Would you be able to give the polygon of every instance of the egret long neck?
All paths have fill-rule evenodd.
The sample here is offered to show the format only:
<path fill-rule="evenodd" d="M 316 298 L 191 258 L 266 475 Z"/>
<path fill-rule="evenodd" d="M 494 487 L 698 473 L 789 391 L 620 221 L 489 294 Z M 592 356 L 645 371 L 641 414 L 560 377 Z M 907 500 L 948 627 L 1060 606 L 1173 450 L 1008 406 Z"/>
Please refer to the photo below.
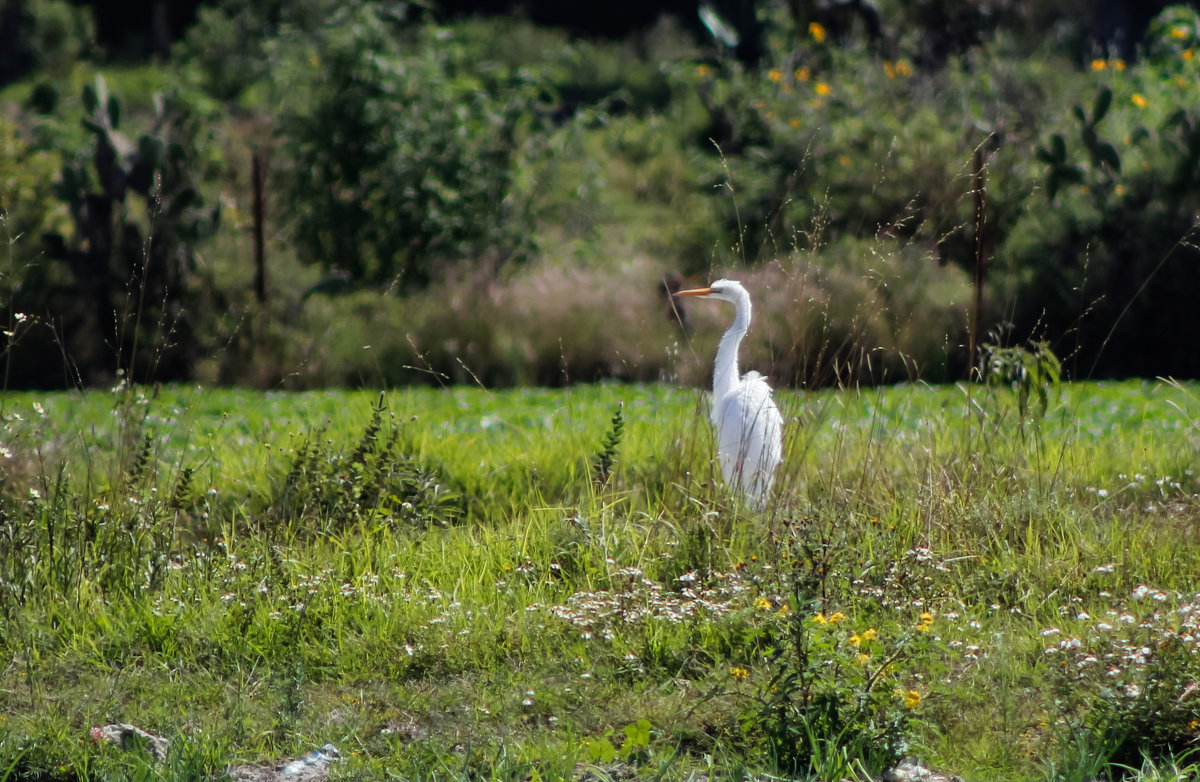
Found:
<path fill-rule="evenodd" d="M 742 294 L 735 303 L 737 309 L 734 322 L 721 339 L 716 357 L 713 381 L 713 401 L 715 405 L 737 385 L 739 379 L 738 364 L 738 353 L 741 342 L 748 330 L 751 316 L 751 307 L 748 295 Z"/>

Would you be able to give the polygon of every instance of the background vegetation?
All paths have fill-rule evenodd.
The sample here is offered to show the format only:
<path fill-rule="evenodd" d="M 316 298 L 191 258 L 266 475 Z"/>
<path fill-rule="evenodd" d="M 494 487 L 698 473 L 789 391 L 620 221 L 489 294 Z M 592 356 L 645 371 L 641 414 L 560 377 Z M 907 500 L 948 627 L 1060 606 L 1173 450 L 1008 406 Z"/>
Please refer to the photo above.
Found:
<path fill-rule="evenodd" d="M 959 8 L 936 2 L 827 5 L 806 2 L 648 7 L 608 25 L 581 10 L 568 28 L 546 4 L 508 15 L 479 16 L 453 4 L 350 2 L 148 4 L 146 18 L 123 32 L 98 24 L 92 6 L 7 0 L 5 34 L 18 40 L 0 70 L 10 82 L 0 93 L 0 194 L 9 245 L 2 262 L 8 387 L 108 384 L 118 376 L 294 388 L 476 380 L 489 385 L 680 377 L 672 345 L 692 333 L 705 336 L 726 314 L 703 307 L 674 325 L 662 282 L 730 273 L 751 283 L 760 315 L 750 357 L 779 382 L 817 386 L 841 381 L 961 378 L 969 365 L 976 265 L 987 264 L 975 343 L 1048 340 L 1071 377 L 1198 374 L 1194 224 L 1199 149 L 1197 15 L 1187 6 L 979 3 Z M 256 292 L 253 225 L 262 228 L 267 281 Z M 262 164 L 266 212 L 255 220 L 252 155 Z"/>

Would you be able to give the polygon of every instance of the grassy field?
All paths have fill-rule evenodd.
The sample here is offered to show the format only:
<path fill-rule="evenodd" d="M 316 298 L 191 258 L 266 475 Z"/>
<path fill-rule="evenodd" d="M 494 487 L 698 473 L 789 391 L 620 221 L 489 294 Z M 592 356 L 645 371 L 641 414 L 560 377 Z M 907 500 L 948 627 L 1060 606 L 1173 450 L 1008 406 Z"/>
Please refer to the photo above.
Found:
<path fill-rule="evenodd" d="M 499 392 L 471 389 L 281 394 L 179 387 L 54 394 L 7 393 L 0 402 L 0 779 L 196 778 L 237 763 L 289 758 L 331 741 L 343 753 L 333 778 L 472 779 L 869 779 L 905 756 L 973 780 L 1195 779 L 1200 757 L 1188 754 L 1200 737 L 1200 388 L 1193 384 L 1127 382 L 1067 385 L 1052 393 L 1046 411 L 1022 411 L 1008 388 L 915 385 L 779 395 L 788 427 L 775 500 L 763 514 L 746 511 L 728 496 L 715 470 L 705 396 L 688 388 L 619 385 Z M 168 761 L 88 741 L 90 725 L 129 722 L 171 739 Z"/>

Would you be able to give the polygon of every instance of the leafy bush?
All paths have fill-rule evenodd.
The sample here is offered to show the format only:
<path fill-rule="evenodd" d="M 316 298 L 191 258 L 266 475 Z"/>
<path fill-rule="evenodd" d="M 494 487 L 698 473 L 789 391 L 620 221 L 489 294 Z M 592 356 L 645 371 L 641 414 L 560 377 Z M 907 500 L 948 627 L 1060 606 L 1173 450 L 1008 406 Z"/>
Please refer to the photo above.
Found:
<path fill-rule="evenodd" d="M 302 96 L 302 101 L 289 102 L 278 121 L 288 162 L 286 200 L 295 217 L 295 236 L 301 256 L 328 269 L 343 269 L 352 280 L 373 285 L 396 283 L 405 288 L 426 286 L 441 264 L 488 255 L 502 259 L 524 256 L 530 249 L 530 229 L 523 205 L 513 198 L 513 161 L 520 153 L 529 124 L 538 122 L 536 84 L 521 77 L 497 83 L 489 74 L 467 66 L 463 49 L 451 32 L 429 27 L 412 36 L 403 33 L 403 21 L 374 6 L 349 7 L 316 35 L 291 39 L 276 50 L 290 95 Z"/>
<path fill-rule="evenodd" d="M 254 2 L 247 0 L 225 0 L 213 6 L 202 5 L 197 8 L 197 21 L 189 28 L 183 41 L 176 45 L 174 55 L 185 62 L 188 69 L 194 69 L 208 94 L 222 100 L 237 99 L 247 87 L 268 77 L 271 63 L 266 56 L 267 42 L 285 27 L 307 32 L 317 28 L 342 5 L 334 0 L 321 0 Z"/>
<path fill-rule="evenodd" d="M 1200 291 L 1200 279 L 1193 273 L 1198 257 L 1193 243 L 1200 192 L 1200 114 L 1188 107 L 1200 70 L 1195 58 L 1196 12 L 1169 8 L 1151 28 L 1147 58 L 1136 64 L 1098 58 L 1090 66 L 1095 97 L 1054 120 L 1038 153 L 1047 187 L 1029 198 L 998 252 L 1016 323 L 1026 334 L 1038 328 L 1056 341 L 1068 367 L 1078 374 L 1125 375 L 1168 374 L 1194 376 L 1200 372 L 1200 353 L 1176 349 L 1179 344 L 1194 344 L 1200 336 L 1192 310 Z"/>
<path fill-rule="evenodd" d="M 0 45 L 9 49 L 0 55 L 0 83 L 11 81 L 30 71 L 41 71 L 60 76 L 76 61 L 90 52 L 95 44 L 95 25 L 91 8 L 74 4 L 66 0 L 40 0 L 32 3 L 17 3 L 0 6 L 6 25 L 11 24 L 14 35 L 0 34 Z"/>
<path fill-rule="evenodd" d="M 24 284 L 31 267 L 39 263 L 40 248 L 36 238 L 48 226 L 65 217 L 60 206 L 55 203 L 52 190 L 53 178 L 62 163 L 56 154 L 45 152 L 32 152 L 19 137 L 15 128 L 4 120 L 0 120 L 0 242 L 4 242 L 0 254 L 0 320 L 6 333 L 0 341 L 0 356 L 7 356 L 15 343 L 24 338 L 37 319 L 30 319 L 30 312 L 14 307 L 14 297 L 19 286 Z"/>

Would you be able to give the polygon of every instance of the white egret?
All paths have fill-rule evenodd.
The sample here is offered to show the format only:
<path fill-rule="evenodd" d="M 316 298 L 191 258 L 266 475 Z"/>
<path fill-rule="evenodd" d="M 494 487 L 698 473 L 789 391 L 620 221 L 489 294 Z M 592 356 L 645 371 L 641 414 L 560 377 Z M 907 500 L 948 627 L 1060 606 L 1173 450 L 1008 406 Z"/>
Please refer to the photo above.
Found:
<path fill-rule="evenodd" d="M 752 370 L 739 378 L 737 365 L 739 347 L 749 328 L 752 310 L 750 296 L 739 282 L 721 279 L 707 287 L 679 291 L 675 295 L 717 299 L 735 304 L 736 310 L 735 321 L 720 341 L 714 368 L 711 420 L 717 434 L 718 459 L 726 482 L 744 495 L 752 506 L 762 509 L 773 484 L 775 471 L 782 459 L 782 417 L 772 397 L 771 389 L 763 376 Z"/>

